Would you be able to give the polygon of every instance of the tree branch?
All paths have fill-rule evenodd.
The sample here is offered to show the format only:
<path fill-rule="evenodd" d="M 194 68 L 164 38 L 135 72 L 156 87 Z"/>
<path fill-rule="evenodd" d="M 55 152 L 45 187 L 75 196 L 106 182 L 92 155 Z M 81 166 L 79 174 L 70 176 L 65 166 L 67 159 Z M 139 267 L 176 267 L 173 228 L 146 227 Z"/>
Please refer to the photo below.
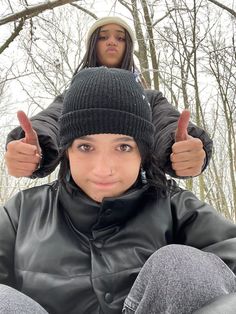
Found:
<path fill-rule="evenodd" d="M 90 11 L 76 4 L 72 3 L 69 5 L 73 6 L 89 15 L 95 19 L 96 21 L 98 18 L 99 17 Z"/>
<path fill-rule="evenodd" d="M 163 20 L 170 15 L 171 12 L 176 10 L 177 9 L 173 8 L 169 10 L 164 16 L 160 18 L 156 21 L 153 23 L 153 27 L 157 25 L 155 24 L 157 24 Z"/>
<path fill-rule="evenodd" d="M 155 26 L 163 20 L 170 15 L 171 12 L 177 10 L 177 8 L 171 8 L 173 9 L 169 9 L 167 13 L 162 17 L 155 21 L 152 26 L 154 27 Z M 183 9 L 179 8 L 178 7 L 178 11 L 186 11 L 186 10 L 184 7 Z"/>
<path fill-rule="evenodd" d="M 41 13 L 46 10 L 52 9 L 63 5 L 77 1 L 79 0 L 52 0 L 45 3 L 27 7 L 23 10 L 19 12 L 8 15 L 0 19 L 0 26 L 8 23 L 16 21 L 19 19 L 23 19 L 25 20 L 37 15 Z"/>
<path fill-rule="evenodd" d="M 129 6 L 126 1 L 120 0 L 119 1 L 120 3 L 131 12 L 132 15 L 132 10 Z"/>
<path fill-rule="evenodd" d="M 6 41 L 0 48 L 0 54 L 9 46 L 11 42 L 13 42 L 15 38 L 19 35 L 20 32 L 23 28 L 24 23 L 24 19 L 21 19 L 18 25 L 15 29 L 13 33 L 11 35 Z"/>
<path fill-rule="evenodd" d="M 214 4 L 223 9 L 227 11 L 236 18 L 236 11 L 234 11 L 234 10 L 230 8 L 215 0 L 207 0 Z"/>

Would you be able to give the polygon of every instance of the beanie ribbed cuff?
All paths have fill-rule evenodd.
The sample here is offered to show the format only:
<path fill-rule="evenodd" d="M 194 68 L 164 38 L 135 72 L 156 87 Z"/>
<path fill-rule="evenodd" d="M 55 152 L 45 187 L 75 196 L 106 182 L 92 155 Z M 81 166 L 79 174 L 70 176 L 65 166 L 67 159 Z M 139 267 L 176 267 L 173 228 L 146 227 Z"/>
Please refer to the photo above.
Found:
<path fill-rule="evenodd" d="M 96 134 L 106 133 L 113 134 L 122 134 L 133 137 L 135 140 L 144 141 L 150 150 L 153 144 L 150 139 L 153 137 L 154 128 L 153 124 L 145 120 L 138 116 L 131 113 L 115 110 L 104 108 L 93 108 L 91 109 L 87 109 L 70 112 L 62 116 L 60 120 L 61 130 L 61 136 L 60 140 L 61 144 L 61 148 L 65 147 L 65 146 L 76 138 L 87 135 Z M 135 128 L 133 127 L 135 124 Z"/>

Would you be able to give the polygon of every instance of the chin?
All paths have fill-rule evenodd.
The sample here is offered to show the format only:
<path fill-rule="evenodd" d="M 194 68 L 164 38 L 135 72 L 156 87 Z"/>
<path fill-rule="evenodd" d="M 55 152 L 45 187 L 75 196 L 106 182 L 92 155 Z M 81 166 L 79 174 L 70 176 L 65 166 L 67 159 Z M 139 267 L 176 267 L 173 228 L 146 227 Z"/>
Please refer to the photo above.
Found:
<path fill-rule="evenodd" d="M 111 194 L 95 195 L 89 197 L 94 200 L 96 202 L 101 203 L 105 197 L 106 198 L 119 197 L 122 193 L 117 194 L 113 193 L 115 194 Z"/>
<path fill-rule="evenodd" d="M 120 68 L 121 66 L 121 64 L 119 63 L 110 63 L 104 66 L 107 66 L 105 67 L 112 68 Z"/>

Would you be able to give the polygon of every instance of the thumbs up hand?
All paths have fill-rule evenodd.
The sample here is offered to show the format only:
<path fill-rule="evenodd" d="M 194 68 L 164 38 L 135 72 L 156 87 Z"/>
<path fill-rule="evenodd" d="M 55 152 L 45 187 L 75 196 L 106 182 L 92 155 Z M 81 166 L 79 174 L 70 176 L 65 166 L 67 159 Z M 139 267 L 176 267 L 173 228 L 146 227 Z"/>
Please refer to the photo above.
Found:
<path fill-rule="evenodd" d="M 16 177 L 27 177 L 31 176 L 38 166 L 41 160 L 41 150 L 38 139 L 37 133 L 33 129 L 30 121 L 26 115 L 23 111 L 18 111 L 17 115 L 20 125 L 25 133 L 25 137 L 22 139 L 9 142 L 7 146 L 7 150 L 5 154 L 5 159 L 9 174 Z"/>
<path fill-rule="evenodd" d="M 188 126 L 190 118 L 190 112 L 184 109 L 179 118 L 176 132 L 175 137 L 175 142 L 172 146 L 172 153 L 170 157 L 172 165 L 173 170 L 175 170 L 176 175 L 182 177 L 191 177 L 199 175 L 202 171 L 206 154 L 204 150 L 202 141 L 198 138 L 194 138 L 188 134 Z"/>

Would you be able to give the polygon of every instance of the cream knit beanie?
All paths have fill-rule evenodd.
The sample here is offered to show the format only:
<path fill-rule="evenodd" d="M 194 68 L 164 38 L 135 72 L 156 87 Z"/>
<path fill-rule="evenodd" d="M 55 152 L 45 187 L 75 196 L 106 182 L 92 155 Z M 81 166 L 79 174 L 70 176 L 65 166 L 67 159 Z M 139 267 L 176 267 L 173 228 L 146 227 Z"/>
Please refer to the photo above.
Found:
<path fill-rule="evenodd" d="M 98 29 L 98 28 L 108 24 L 116 24 L 124 28 L 129 34 L 134 46 L 135 40 L 135 35 L 133 31 L 129 25 L 121 18 L 116 16 L 107 16 L 109 17 L 104 17 L 99 19 L 92 25 L 87 34 L 87 48 L 91 36 L 96 29 Z"/>

